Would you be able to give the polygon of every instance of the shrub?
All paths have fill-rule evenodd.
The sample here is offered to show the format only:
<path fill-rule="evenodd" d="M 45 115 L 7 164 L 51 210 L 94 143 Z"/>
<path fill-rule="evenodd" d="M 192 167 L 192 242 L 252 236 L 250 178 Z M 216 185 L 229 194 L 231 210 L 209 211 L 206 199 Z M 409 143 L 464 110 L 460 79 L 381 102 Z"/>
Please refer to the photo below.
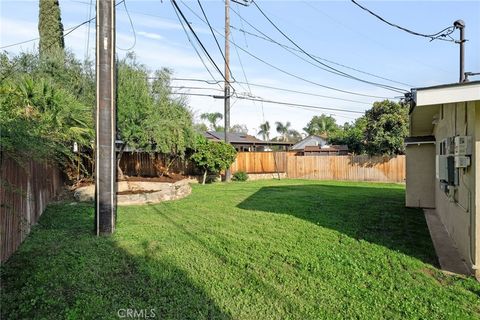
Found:
<path fill-rule="evenodd" d="M 234 181 L 247 181 L 248 179 L 248 175 L 247 173 L 243 171 L 239 171 L 239 172 L 234 173 L 232 179 Z"/>

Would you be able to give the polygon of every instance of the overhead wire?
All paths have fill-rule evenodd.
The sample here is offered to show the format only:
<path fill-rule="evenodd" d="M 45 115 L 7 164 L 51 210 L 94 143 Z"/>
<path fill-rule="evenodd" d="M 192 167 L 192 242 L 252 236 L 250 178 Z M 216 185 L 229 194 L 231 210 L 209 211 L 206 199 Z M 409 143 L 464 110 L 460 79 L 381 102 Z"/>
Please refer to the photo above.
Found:
<path fill-rule="evenodd" d="M 363 116 L 364 112 L 362 111 L 358 111 L 347 109 L 324 107 L 307 104 L 292 103 L 283 101 L 265 99 L 242 96 L 236 96 L 237 99 L 256 101 L 268 103 L 281 105 L 293 107 L 299 107 L 309 109 L 332 111 L 342 112 L 347 113 L 362 114 Z M 179 94 L 195 96 L 209 97 L 214 98 L 220 98 L 220 96 L 210 94 L 192 93 L 177 93 Z"/>
<path fill-rule="evenodd" d="M 363 10 L 367 12 L 375 17 L 381 21 L 391 26 L 399 29 L 413 35 L 428 38 L 432 41 L 435 40 L 440 40 L 452 42 L 456 41 L 450 36 L 455 30 L 455 26 L 450 26 L 443 29 L 433 34 L 425 34 L 414 31 L 400 26 L 394 23 L 390 22 L 361 4 L 354 0 L 350 1 Z M 447 36 L 451 39 L 446 39 Z"/>
<path fill-rule="evenodd" d="M 235 95 L 235 89 L 231 84 L 230 82 L 226 80 L 225 76 L 220 69 L 213 59 L 208 51 L 205 47 L 193 28 L 188 21 L 181 9 L 176 2 L 176 0 L 171 0 L 171 2 L 174 8 L 180 15 L 192 33 L 204 52 L 215 67 L 219 73 L 225 81 L 225 83 L 228 83 L 230 87 L 231 87 L 233 91 L 233 95 Z M 203 19 L 201 20 L 205 23 L 206 23 Z M 214 31 L 213 27 L 212 28 Z"/>
<path fill-rule="evenodd" d="M 198 50 L 190 37 L 190 36 L 184 25 L 184 23 L 180 17 L 180 16 L 175 8 L 174 7 L 174 11 L 183 30 L 188 40 L 207 72 L 213 80 L 213 82 L 217 84 L 221 89 L 222 87 L 217 79 L 214 77 L 212 73 L 206 64 L 202 56 Z"/>
<path fill-rule="evenodd" d="M 82 26 L 96 19 L 96 17 L 92 17 L 92 18 L 81 23 L 69 29 L 69 31 L 63 34 L 63 38 L 64 38 Z M 16 60 L 10 68 L 0 80 L 1 81 L 3 81 L 9 77 L 13 72 L 17 66 L 19 61 L 20 60 Z M 122 0 L 114 5 L 116 7 L 123 3 L 126 0 Z M 50 45 L 46 47 L 47 50 L 52 47 L 55 43 L 51 43 Z M 30 41 L 28 42 L 33 41 L 39 39 L 38 37 L 35 39 L 28 40 Z M 8 45 L 11 46 L 13 45 Z M 38 52 L 37 55 L 39 54 Z"/>
<path fill-rule="evenodd" d="M 324 67 L 329 69 L 329 71 L 327 69 L 326 71 L 351 79 L 365 83 L 376 86 L 381 88 L 399 93 L 403 93 L 407 92 L 407 90 L 400 88 L 367 80 L 356 77 L 333 67 L 323 62 L 305 50 L 275 24 L 268 16 L 260 7 L 255 0 L 251 1 L 268 22 L 283 36 L 296 47 L 304 54 Z"/>
<path fill-rule="evenodd" d="M 406 86 L 407 87 L 416 87 L 413 85 L 409 84 L 384 77 L 356 68 L 324 58 L 311 54 L 316 58 L 341 67 L 355 71 L 361 73 L 380 79 Z M 231 24 L 231 28 L 240 32 L 245 35 L 249 35 L 265 41 L 267 41 L 298 52 L 302 52 L 298 49 L 281 43 L 266 35 L 267 34 L 261 35 L 245 30 L 244 26 L 243 28 L 238 28 L 232 25 Z M 258 32 L 262 32 L 245 20 L 243 20 Z"/>
<path fill-rule="evenodd" d="M 217 38 L 215 34 L 208 18 L 200 1 L 201 0 L 197 0 L 197 2 L 207 23 L 211 33 L 214 39 L 218 49 L 226 65 L 226 62 L 227 64 L 225 56 L 222 50 Z M 230 75 L 235 82 L 235 79 L 229 67 L 229 71 Z"/>
<path fill-rule="evenodd" d="M 332 96 L 325 95 L 309 92 L 297 90 L 290 89 L 279 87 L 262 84 L 255 83 L 249 82 L 250 87 L 251 86 L 265 88 L 274 90 L 290 92 L 304 95 L 320 97 L 324 98 L 337 100 L 356 103 L 368 105 L 371 105 L 371 103 L 363 101 L 357 100 L 346 99 Z M 186 78 L 176 78 L 174 77 L 170 80 L 177 81 L 183 81 L 202 82 L 213 85 L 212 81 L 202 79 Z M 237 83 L 241 84 L 244 82 L 238 82 Z"/>
<path fill-rule="evenodd" d="M 125 10 L 130 24 L 134 38 L 133 43 L 129 48 L 122 48 L 117 45 L 117 48 L 123 51 L 129 51 L 133 49 L 136 45 L 137 39 L 136 31 L 128 9 L 126 4 L 126 0 L 124 0 L 123 3 L 124 8 Z"/>
<path fill-rule="evenodd" d="M 391 97 L 371 95 L 367 94 L 364 94 L 352 91 L 346 90 L 341 89 L 330 86 L 325 85 L 302 77 L 278 67 L 268 62 L 245 49 L 238 45 L 229 41 L 240 50 L 244 52 L 248 55 L 264 64 L 265 64 L 274 69 L 285 74 L 302 81 L 321 87 L 335 91 L 340 92 L 347 94 L 373 98 L 388 99 L 392 99 Z M 205 23 L 205 21 L 192 9 L 183 1 L 181 1 L 184 6 L 190 11 L 201 21 Z M 224 37 L 218 30 L 213 29 L 216 33 Z"/>

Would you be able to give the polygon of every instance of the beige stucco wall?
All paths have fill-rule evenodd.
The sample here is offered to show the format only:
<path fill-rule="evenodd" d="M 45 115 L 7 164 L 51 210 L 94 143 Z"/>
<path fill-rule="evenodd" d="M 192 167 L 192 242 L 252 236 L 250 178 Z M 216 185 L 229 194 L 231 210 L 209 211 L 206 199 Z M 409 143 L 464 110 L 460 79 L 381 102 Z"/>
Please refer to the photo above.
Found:
<path fill-rule="evenodd" d="M 458 135 L 468 135 L 474 137 L 474 148 L 471 161 L 472 165 L 467 168 L 459 170 L 459 185 L 450 197 L 440 189 L 440 185 L 437 179 L 435 185 L 435 204 L 436 210 L 464 260 L 471 266 L 477 261 L 475 254 L 472 250 L 472 241 L 475 237 L 475 232 L 471 227 L 474 219 L 478 214 L 475 204 L 478 197 L 478 192 L 476 189 L 475 179 L 478 171 L 477 154 L 480 150 L 478 133 L 479 121 L 477 120 L 480 106 L 479 103 L 472 102 L 462 103 L 443 104 L 443 119 L 439 116 L 438 124 L 435 125 L 433 132 L 436 138 L 437 143 L 447 137 Z M 476 250 L 478 254 L 478 244 Z"/>
<path fill-rule="evenodd" d="M 472 238 L 474 245 L 474 256 L 475 270 L 474 270 L 476 278 L 480 281 L 480 209 L 480 101 L 469 103 L 475 105 L 468 108 L 475 108 L 475 134 L 473 150 L 472 151 L 474 155 L 473 159 L 472 174 L 474 178 L 475 183 L 472 189 L 474 195 L 472 224 L 474 225 Z"/>
<path fill-rule="evenodd" d="M 435 208 L 435 155 L 436 147 L 434 143 L 422 144 L 409 144 L 406 148 L 406 183 L 407 187 L 406 198 L 406 207 Z"/>

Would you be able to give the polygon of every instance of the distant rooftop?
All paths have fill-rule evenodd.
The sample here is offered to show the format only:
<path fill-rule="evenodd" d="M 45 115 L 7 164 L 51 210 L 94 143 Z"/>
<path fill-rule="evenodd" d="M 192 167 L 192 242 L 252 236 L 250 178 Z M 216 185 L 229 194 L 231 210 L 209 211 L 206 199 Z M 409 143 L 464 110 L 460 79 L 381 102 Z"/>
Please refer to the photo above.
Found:
<path fill-rule="evenodd" d="M 291 142 L 269 141 L 266 141 L 259 139 L 254 136 L 242 133 L 236 133 L 228 132 L 227 136 L 229 140 L 232 144 L 238 144 L 261 145 L 293 145 L 293 143 Z M 204 134 L 207 139 L 219 141 L 224 141 L 225 137 L 225 133 L 223 132 L 211 131 L 204 132 Z"/>

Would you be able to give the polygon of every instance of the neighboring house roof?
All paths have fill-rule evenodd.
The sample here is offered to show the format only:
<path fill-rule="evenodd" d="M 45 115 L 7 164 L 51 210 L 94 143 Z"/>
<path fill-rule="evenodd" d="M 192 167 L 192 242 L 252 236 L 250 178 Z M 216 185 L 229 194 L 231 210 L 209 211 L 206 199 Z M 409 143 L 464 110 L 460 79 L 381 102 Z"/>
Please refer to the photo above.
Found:
<path fill-rule="evenodd" d="M 326 145 L 321 147 L 319 146 L 307 146 L 304 148 L 304 152 L 333 152 L 344 151 L 348 151 L 348 146 L 346 145 Z"/>
<path fill-rule="evenodd" d="M 327 144 L 327 140 L 326 137 L 318 136 L 314 135 L 310 135 L 293 145 L 291 149 L 294 150 L 303 150 L 308 146 L 322 146 Z"/>
<path fill-rule="evenodd" d="M 268 141 L 261 140 L 251 135 L 240 133 L 234 133 L 228 132 L 227 136 L 231 144 L 239 144 L 262 145 L 292 145 L 292 142 Z M 204 132 L 204 136 L 208 139 L 216 141 L 224 141 L 225 137 L 225 132 L 208 131 Z"/>

